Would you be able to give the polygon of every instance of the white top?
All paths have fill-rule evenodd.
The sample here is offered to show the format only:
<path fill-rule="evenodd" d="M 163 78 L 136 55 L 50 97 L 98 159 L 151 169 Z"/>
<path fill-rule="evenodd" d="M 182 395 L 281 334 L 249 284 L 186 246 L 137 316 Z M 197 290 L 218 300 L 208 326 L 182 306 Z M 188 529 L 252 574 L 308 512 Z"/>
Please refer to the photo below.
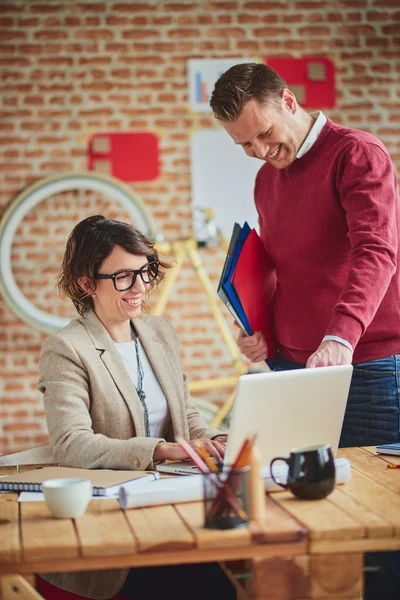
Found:
<path fill-rule="evenodd" d="M 311 129 L 297 153 L 296 158 L 300 158 L 310 149 L 317 139 L 325 125 L 327 121 L 327 117 L 320 111 L 317 113 L 311 113 L 311 116 L 315 118 L 315 121 Z"/>
<path fill-rule="evenodd" d="M 165 437 L 168 427 L 170 418 L 167 401 L 150 362 L 144 349 L 138 338 L 139 348 L 139 352 L 144 372 L 143 385 L 143 390 L 146 395 L 146 403 L 148 408 L 150 431 L 151 437 L 160 438 Z M 138 372 L 135 345 L 134 341 L 124 343 L 114 343 L 117 349 L 132 381 L 136 389 L 138 385 Z"/>

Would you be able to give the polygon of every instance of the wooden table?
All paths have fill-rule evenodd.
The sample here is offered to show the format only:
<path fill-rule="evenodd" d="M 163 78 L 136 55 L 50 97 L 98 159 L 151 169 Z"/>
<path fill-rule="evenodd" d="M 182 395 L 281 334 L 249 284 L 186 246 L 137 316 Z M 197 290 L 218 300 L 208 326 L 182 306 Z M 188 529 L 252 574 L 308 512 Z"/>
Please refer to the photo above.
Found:
<path fill-rule="evenodd" d="M 353 476 L 351 481 L 337 488 L 327 499 L 318 501 L 300 501 L 287 492 L 277 493 L 266 498 L 267 517 L 263 526 L 225 531 L 206 530 L 202 528 L 202 504 L 198 502 L 121 511 L 116 499 L 92 501 L 83 517 L 73 520 L 52 519 L 44 502 L 17 503 L 17 494 L 0 494 L 0 574 L 3 578 L 3 600 L 22 598 L 39 598 L 19 576 L 36 573 L 218 561 L 223 561 L 227 568 L 237 569 L 237 560 L 251 568 L 252 580 L 239 586 L 238 597 L 271 600 L 360 600 L 363 583 L 363 556 L 365 552 L 400 549 L 400 470 L 387 469 L 387 462 L 400 463 L 397 457 L 377 457 L 373 448 L 342 449 L 339 454 L 351 460 Z M 0 475 L 17 469 L 12 467 L 0 468 Z M 19 470 L 33 468 L 25 465 Z"/>

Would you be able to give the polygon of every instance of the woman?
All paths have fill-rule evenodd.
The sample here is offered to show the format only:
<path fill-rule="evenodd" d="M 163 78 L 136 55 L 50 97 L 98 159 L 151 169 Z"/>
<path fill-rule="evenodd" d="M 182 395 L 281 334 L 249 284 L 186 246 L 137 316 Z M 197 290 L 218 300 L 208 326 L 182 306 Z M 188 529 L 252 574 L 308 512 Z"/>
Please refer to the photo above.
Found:
<path fill-rule="evenodd" d="M 226 437 L 222 432 L 208 427 L 190 401 L 175 331 L 164 317 L 142 316 L 146 295 L 163 277 L 168 265 L 160 260 L 152 242 L 128 224 L 94 216 L 81 221 L 73 230 L 68 241 L 59 278 L 59 290 L 72 300 L 80 316 L 44 342 L 40 360 L 39 388 L 43 393 L 50 440 L 54 455 L 61 465 L 84 468 L 133 469 L 152 469 L 158 460 L 186 458 L 185 454 L 174 440 L 179 434 L 195 446 L 194 440 L 201 439 L 210 454 L 219 462 L 224 455 Z M 43 576 L 47 583 L 40 580 L 42 593 L 50 597 L 54 586 L 75 594 L 100 600 L 114 597 L 124 586 L 133 587 L 134 598 L 141 598 L 141 573 L 145 572 L 146 585 L 151 574 L 148 569 L 133 569 L 126 584 L 128 569 L 116 571 L 55 574 Z M 172 568 L 161 577 L 171 576 Z M 214 565 L 209 566 L 215 575 Z M 152 587 L 157 578 L 152 577 Z"/>

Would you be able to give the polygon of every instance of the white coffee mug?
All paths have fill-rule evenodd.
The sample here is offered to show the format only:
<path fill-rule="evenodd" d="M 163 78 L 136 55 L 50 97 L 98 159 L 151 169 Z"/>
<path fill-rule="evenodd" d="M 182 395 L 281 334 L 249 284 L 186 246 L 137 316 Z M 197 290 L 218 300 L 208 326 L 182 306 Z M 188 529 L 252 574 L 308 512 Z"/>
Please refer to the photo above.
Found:
<path fill-rule="evenodd" d="M 60 518 L 75 518 L 83 515 L 92 496 L 92 485 L 89 479 L 83 478 L 58 478 L 44 481 L 42 484 L 42 490 L 47 504 L 53 517 Z"/>

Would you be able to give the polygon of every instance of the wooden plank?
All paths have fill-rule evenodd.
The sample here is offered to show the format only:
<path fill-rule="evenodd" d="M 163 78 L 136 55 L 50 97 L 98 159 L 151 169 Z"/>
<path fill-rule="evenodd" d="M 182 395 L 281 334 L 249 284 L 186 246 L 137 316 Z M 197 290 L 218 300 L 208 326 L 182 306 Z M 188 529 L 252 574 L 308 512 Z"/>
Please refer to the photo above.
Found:
<path fill-rule="evenodd" d="M 310 554 L 343 554 L 343 552 L 350 553 L 380 552 L 385 551 L 394 551 L 400 549 L 400 537 L 393 537 L 389 538 L 366 538 L 344 539 L 335 540 L 329 539 L 311 540 L 309 547 Z"/>
<path fill-rule="evenodd" d="M 0 503 L 2 502 L 17 501 L 19 494 L 18 492 L 2 492 L 0 495 Z"/>
<path fill-rule="evenodd" d="M 94 556 L 126 554 L 136 552 L 136 542 L 116 499 L 104 499 L 91 501 L 85 514 L 81 517 L 76 519 L 75 523 L 79 538 L 83 556 Z"/>
<path fill-rule="evenodd" d="M 341 488 L 342 493 L 353 498 L 356 502 L 394 527 L 395 531 L 389 535 L 400 535 L 400 496 L 356 469 L 352 469 L 352 479 L 345 484 Z"/>
<path fill-rule="evenodd" d="M 310 599 L 338 600 L 343 599 L 349 600 L 362 598 L 363 586 L 363 554 L 344 554 L 335 556 L 311 556 L 310 561 Z"/>
<path fill-rule="evenodd" d="M 332 539 L 345 538 L 361 538 L 366 536 L 366 529 L 353 518 L 347 514 L 339 507 L 334 505 L 328 499 L 308 501 L 296 498 L 289 492 L 285 492 L 274 495 L 277 502 L 304 525 L 308 528 L 310 539 L 315 539 L 328 538 Z"/>
<path fill-rule="evenodd" d="M 349 460 L 353 470 L 356 469 L 365 475 L 378 482 L 397 494 L 400 494 L 400 471 L 396 469 L 388 469 L 387 467 L 388 461 L 384 460 L 390 457 L 381 458 L 380 455 L 373 455 L 361 448 L 348 448 L 346 449 L 341 449 L 341 455 Z"/>
<path fill-rule="evenodd" d="M 400 464 L 400 456 L 390 455 L 380 454 L 376 452 L 376 446 L 371 446 L 367 447 L 362 447 L 363 450 L 375 456 L 377 456 L 383 460 L 389 463 L 394 464 Z"/>
<path fill-rule="evenodd" d="M 252 579 L 246 586 L 250 593 L 251 600 L 305 600 L 309 598 L 309 556 L 278 557 L 262 560 L 256 560 L 252 562 Z"/>
<path fill-rule="evenodd" d="M 5 476 L 10 475 L 17 474 L 18 470 L 18 468 L 15 464 L 15 466 L 0 466 L 0 476 Z"/>
<path fill-rule="evenodd" d="M 25 561 L 35 561 L 52 558 L 54 560 L 59 558 L 74 557 L 78 556 L 78 542 L 75 531 L 73 521 L 69 519 L 53 519 L 45 502 L 25 502 L 20 504 L 21 516 L 21 524 L 22 548 Z"/>
<path fill-rule="evenodd" d="M 1 585 L 2 583 L 2 596 L 3 600 L 44 600 L 42 596 L 38 593 L 26 579 L 19 575 L 10 575 L 2 578 Z"/>
<path fill-rule="evenodd" d="M 265 518 L 262 523 L 250 522 L 250 529 L 253 541 L 257 543 L 288 542 L 302 540 L 307 534 L 306 529 L 280 506 L 273 498 L 267 495 L 265 509 Z"/>
<path fill-rule="evenodd" d="M 125 515 L 137 540 L 139 552 L 160 551 L 167 551 L 194 548 L 195 544 L 194 537 L 188 528 L 177 513 L 173 506 L 168 505 L 164 506 L 158 506 L 140 509 L 134 509 L 125 511 Z"/>
<path fill-rule="evenodd" d="M 366 529 L 366 536 L 372 538 L 379 538 L 390 537 L 395 534 L 395 530 L 394 526 L 381 516 L 376 514 L 359 502 L 357 496 L 353 497 L 346 495 L 345 491 L 346 486 L 337 486 L 335 490 L 329 495 L 328 500 L 340 508 Z"/>
<path fill-rule="evenodd" d="M 21 552 L 19 536 L 19 522 L 18 503 L 15 501 L 4 501 L 0 503 L 0 562 L 10 563 L 19 560 Z"/>
<path fill-rule="evenodd" d="M 227 530 L 217 530 L 204 528 L 204 510 L 202 502 L 192 502 L 190 503 L 184 503 L 176 505 L 175 508 L 195 537 L 195 543 L 197 548 L 214 548 L 218 547 L 223 548 L 229 547 L 250 545 L 252 541 L 252 537 L 249 527 L 244 527 Z"/>

